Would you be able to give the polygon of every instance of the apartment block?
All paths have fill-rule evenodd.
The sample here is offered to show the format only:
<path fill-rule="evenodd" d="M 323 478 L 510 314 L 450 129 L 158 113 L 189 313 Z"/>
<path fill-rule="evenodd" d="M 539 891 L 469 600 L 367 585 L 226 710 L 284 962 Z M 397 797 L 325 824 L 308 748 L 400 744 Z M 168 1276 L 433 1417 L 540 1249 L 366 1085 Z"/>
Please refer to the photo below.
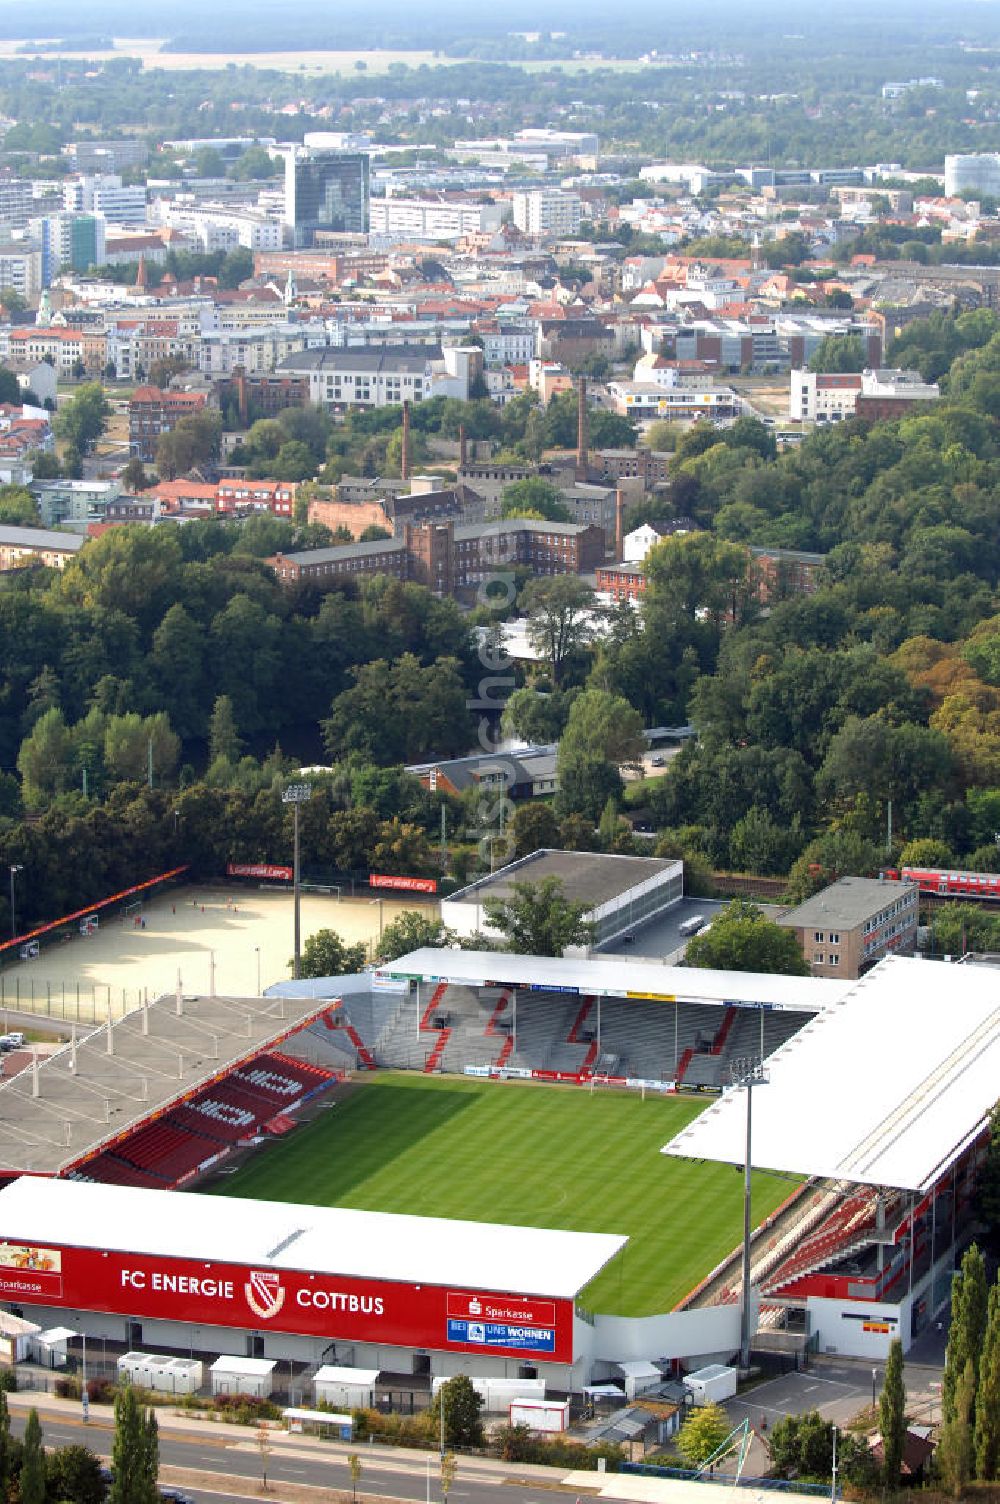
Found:
<path fill-rule="evenodd" d="M 920 893 L 914 884 L 877 879 L 844 877 L 780 917 L 777 923 L 794 931 L 814 975 L 856 980 L 889 953 L 908 955 L 915 951 Z"/>
<path fill-rule="evenodd" d="M 153 386 L 144 386 L 135 390 L 128 404 L 130 454 L 148 463 L 154 462 L 158 441 L 162 435 L 171 431 L 181 418 L 202 411 L 208 402 L 205 394 L 165 391 Z"/>
<path fill-rule="evenodd" d="M 578 232 L 581 224 L 581 200 L 577 194 L 551 189 L 538 189 L 514 193 L 512 204 L 514 225 L 525 234 L 538 237 L 572 235 Z"/>
<path fill-rule="evenodd" d="M 502 222 L 502 207 L 498 204 L 486 204 L 435 198 L 421 199 L 391 195 L 370 200 L 369 227 L 370 235 L 405 240 L 454 241 L 466 236 L 496 233 Z"/>

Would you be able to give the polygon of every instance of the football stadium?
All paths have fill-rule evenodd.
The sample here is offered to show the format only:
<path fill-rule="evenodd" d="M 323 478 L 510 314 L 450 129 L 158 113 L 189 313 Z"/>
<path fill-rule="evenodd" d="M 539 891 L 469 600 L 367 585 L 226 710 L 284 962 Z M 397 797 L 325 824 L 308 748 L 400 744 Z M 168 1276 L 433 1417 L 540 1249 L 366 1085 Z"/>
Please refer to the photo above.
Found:
<path fill-rule="evenodd" d="M 429 948 L 371 974 L 282 984 L 263 997 L 168 994 L 70 1039 L 0 1087 L 0 1342 L 25 1357 L 53 1330 L 96 1340 L 113 1361 L 211 1362 L 221 1384 L 260 1392 L 336 1382 L 346 1397 L 465 1371 L 485 1381 L 542 1384 L 564 1394 L 645 1373 L 654 1378 L 739 1354 L 745 1306 L 756 1356 L 794 1362 L 816 1350 L 883 1359 L 894 1336 L 908 1346 L 944 1301 L 965 1231 L 1000 1064 L 1000 1010 L 987 968 L 954 968 L 948 1010 L 940 1009 L 939 967 L 894 956 L 856 983 L 694 970 L 597 956 L 570 960 Z M 749 1062 L 754 1062 L 750 1282 L 744 1295 L 741 1246 Z"/>

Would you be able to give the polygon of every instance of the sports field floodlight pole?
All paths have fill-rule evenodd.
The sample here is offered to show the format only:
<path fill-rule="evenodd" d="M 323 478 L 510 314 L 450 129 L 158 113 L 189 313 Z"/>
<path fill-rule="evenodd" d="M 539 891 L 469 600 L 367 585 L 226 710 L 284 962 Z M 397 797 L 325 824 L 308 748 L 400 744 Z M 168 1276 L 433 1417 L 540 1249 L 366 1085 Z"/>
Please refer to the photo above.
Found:
<path fill-rule="evenodd" d="M 751 1339 L 750 1324 L 750 1251 L 752 1224 L 751 1208 L 752 1200 L 751 1180 L 752 1174 L 752 1094 L 754 1086 L 768 1084 L 762 1060 L 751 1057 L 744 1057 L 734 1061 L 730 1068 L 731 1083 L 733 1087 L 746 1089 L 746 1130 L 744 1176 L 744 1220 L 742 1258 L 741 1351 L 741 1367 L 745 1370 L 749 1368 Z"/>
<path fill-rule="evenodd" d="M 281 796 L 283 804 L 290 804 L 293 808 L 294 827 L 293 872 L 294 940 L 293 957 L 293 978 L 298 980 L 300 973 L 301 936 L 300 915 L 300 858 L 299 807 L 312 797 L 312 787 L 307 782 L 287 785 Z"/>
<path fill-rule="evenodd" d="M 11 864 L 9 869 L 10 877 L 10 903 L 11 925 L 11 935 L 12 939 L 16 938 L 15 895 L 15 876 L 24 870 L 22 864 Z"/>

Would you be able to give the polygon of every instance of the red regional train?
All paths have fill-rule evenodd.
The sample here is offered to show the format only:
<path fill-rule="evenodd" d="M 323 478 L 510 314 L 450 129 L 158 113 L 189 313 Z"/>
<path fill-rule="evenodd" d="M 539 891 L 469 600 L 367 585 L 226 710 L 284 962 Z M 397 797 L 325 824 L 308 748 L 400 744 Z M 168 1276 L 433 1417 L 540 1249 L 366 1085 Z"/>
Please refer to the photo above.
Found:
<path fill-rule="evenodd" d="M 940 869 L 928 869 L 905 866 L 900 869 L 886 869 L 884 873 L 885 878 L 912 882 L 916 884 L 922 893 L 946 896 L 994 899 L 1000 902 L 1000 874 L 981 873 Z"/>

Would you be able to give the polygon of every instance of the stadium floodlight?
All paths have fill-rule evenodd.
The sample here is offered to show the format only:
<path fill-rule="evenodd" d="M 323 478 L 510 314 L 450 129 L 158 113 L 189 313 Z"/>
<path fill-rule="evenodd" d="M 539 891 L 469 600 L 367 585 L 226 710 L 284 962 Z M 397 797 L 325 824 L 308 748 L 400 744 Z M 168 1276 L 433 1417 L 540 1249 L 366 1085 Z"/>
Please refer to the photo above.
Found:
<path fill-rule="evenodd" d="M 752 1223 L 751 1208 L 752 1194 L 751 1190 L 752 1096 L 754 1086 L 767 1085 L 768 1077 L 762 1060 L 758 1057 L 738 1057 L 730 1065 L 730 1079 L 732 1088 L 746 1089 L 746 1127 L 744 1177 L 744 1222 L 742 1256 L 741 1341 L 741 1367 L 745 1370 L 749 1369 L 751 1340 L 750 1323 L 750 1250 Z"/>
<path fill-rule="evenodd" d="M 298 980 L 300 972 L 301 933 L 300 916 L 300 849 L 299 826 L 299 806 L 312 798 L 312 785 L 301 782 L 288 785 L 283 791 L 281 797 L 282 803 L 293 806 L 294 826 L 293 872 L 294 941 L 293 952 L 293 978 Z"/>
<path fill-rule="evenodd" d="M 10 878 L 10 906 L 11 928 L 11 938 L 16 939 L 15 894 L 15 876 L 23 871 L 24 869 L 22 864 L 11 864 L 9 868 Z"/>

